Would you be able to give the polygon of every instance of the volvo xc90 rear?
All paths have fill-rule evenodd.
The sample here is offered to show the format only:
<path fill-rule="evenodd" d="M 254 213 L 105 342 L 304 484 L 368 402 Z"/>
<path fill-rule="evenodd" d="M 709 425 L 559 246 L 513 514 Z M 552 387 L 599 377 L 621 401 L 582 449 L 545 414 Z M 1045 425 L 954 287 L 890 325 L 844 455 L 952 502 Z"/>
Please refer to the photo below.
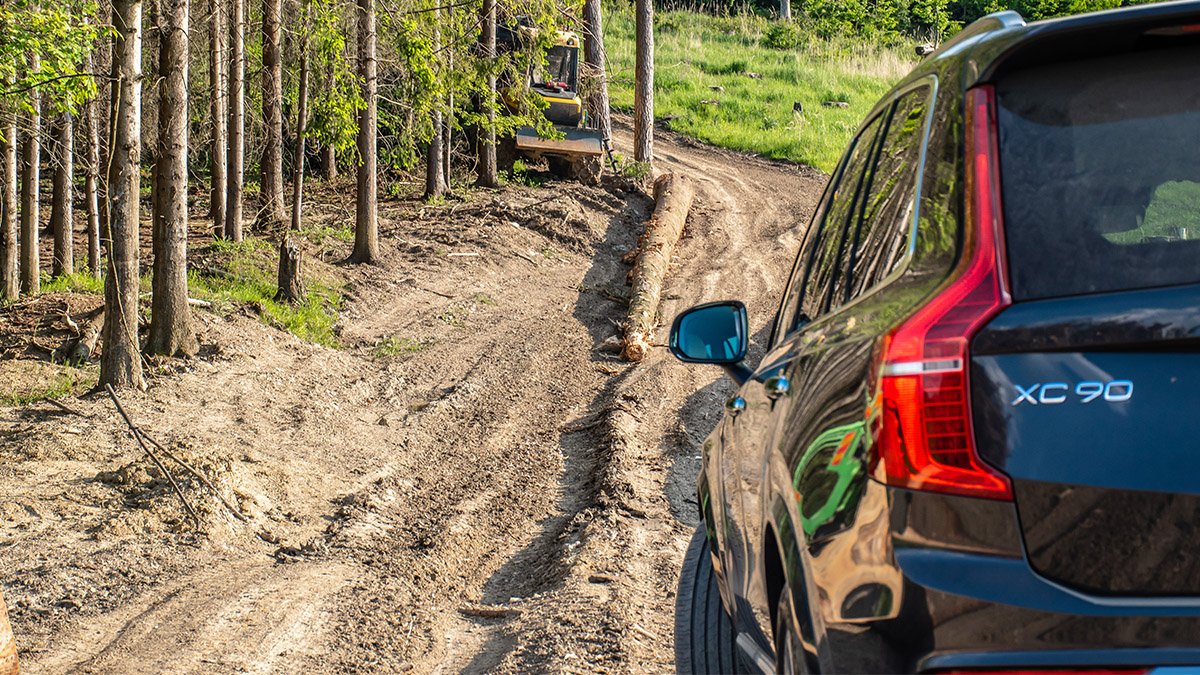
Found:
<path fill-rule="evenodd" d="M 681 574 L 676 633 L 677 668 L 686 673 L 749 670 L 792 672 L 1140 672 L 1200 665 L 1200 1 L 1159 4 L 1027 24 L 1011 11 L 992 15 L 970 26 L 920 65 L 871 112 L 839 164 L 805 235 L 760 365 L 744 364 L 749 332 L 744 307 L 736 301 L 702 304 L 676 317 L 670 347 L 685 362 L 721 364 L 741 387 L 705 445 L 698 491 L 703 519 Z"/>

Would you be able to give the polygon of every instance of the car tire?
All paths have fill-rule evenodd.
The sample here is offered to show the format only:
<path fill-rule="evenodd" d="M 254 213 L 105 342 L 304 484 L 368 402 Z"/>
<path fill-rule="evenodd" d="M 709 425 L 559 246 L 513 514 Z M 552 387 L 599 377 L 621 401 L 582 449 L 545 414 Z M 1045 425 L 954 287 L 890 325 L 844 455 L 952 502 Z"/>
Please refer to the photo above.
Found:
<path fill-rule="evenodd" d="M 735 644 L 736 634 L 732 621 L 721 600 L 706 531 L 702 525 L 695 532 L 687 550 L 680 578 L 676 606 L 674 647 L 677 673 L 712 674 L 745 673 Z"/>

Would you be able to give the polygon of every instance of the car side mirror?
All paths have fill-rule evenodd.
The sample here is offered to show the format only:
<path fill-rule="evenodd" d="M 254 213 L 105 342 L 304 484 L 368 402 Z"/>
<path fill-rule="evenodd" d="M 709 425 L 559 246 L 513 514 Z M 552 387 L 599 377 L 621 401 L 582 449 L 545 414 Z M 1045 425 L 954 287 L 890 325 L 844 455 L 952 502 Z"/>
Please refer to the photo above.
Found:
<path fill-rule="evenodd" d="M 670 332 L 669 349 L 674 356 L 683 362 L 727 365 L 740 363 L 745 357 L 748 344 L 748 324 L 746 308 L 742 302 L 734 300 L 708 303 L 692 307 L 679 314 L 674 321 Z"/>

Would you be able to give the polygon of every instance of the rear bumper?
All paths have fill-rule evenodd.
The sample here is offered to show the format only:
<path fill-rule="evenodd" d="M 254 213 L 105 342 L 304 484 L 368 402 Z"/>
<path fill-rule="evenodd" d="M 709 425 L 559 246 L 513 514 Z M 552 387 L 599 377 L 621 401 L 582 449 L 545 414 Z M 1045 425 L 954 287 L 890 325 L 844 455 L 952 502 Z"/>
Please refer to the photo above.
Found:
<path fill-rule="evenodd" d="M 966 668 L 1042 668 L 1095 666 L 1125 666 L 1200 665 L 1200 602 L 1195 598 L 1114 598 L 1087 596 L 1039 577 L 1025 560 L 936 551 L 898 550 L 895 555 L 911 599 L 921 600 L 907 605 L 901 613 L 915 612 L 931 631 L 925 650 L 908 654 L 908 661 L 918 671 Z"/>
<path fill-rule="evenodd" d="M 821 565 L 822 552 L 817 552 L 813 569 L 820 592 L 832 671 L 916 671 L 1104 668 L 1139 668 L 1200 666 L 1200 597 L 1114 597 L 1090 595 L 1043 578 L 1032 569 L 1023 551 L 1015 509 L 1011 503 L 927 494 L 883 487 L 871 481 L 866 494 L 887 490 L 888 545 L 856 548 L 854 556 L 841 556 L 837 565 Z M 841 577 L 863 576 L 864 564 L 875 570 L 892 569 L 894 597 L 853 606 L 834 592 Z M 855 529 L 873 528 L 872 521 L 860 521 Z M 862 615 L 866 605 L 876 612 L 874 619 Z M 881 557 L 872 559 L 871 548 Z"/>

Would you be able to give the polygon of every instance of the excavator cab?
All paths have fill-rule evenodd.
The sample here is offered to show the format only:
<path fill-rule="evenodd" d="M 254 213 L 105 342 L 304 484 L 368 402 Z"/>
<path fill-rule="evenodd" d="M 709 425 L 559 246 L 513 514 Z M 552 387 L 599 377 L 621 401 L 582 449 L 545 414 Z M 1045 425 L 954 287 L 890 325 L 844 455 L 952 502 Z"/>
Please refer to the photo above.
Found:
<path fill-rule="evenodd" d="M 520 126 L 511 140 L 515 154 L 534 160 L 545 159 L 552 173 L 587 183 L 595 183 L 599 179 L 604 138 L 599 130 L 588 128 L 588 121 L 583 102 L 579 94 L 580 38 L 575 32 L 556 31 L 552 45 L 546 49 L 544 63 L 536 64 L 528 71 L 526 85 L 547 104 L 541 112 L 563 138 L 547 138 L 540 136 L 533 126 Z M 536 30 L 522 25 L 519 30 L 510 31 L 518 39 L 521 31 Z M 506 95 L 503 99 L 514 110 L 516 102 Z"/>

